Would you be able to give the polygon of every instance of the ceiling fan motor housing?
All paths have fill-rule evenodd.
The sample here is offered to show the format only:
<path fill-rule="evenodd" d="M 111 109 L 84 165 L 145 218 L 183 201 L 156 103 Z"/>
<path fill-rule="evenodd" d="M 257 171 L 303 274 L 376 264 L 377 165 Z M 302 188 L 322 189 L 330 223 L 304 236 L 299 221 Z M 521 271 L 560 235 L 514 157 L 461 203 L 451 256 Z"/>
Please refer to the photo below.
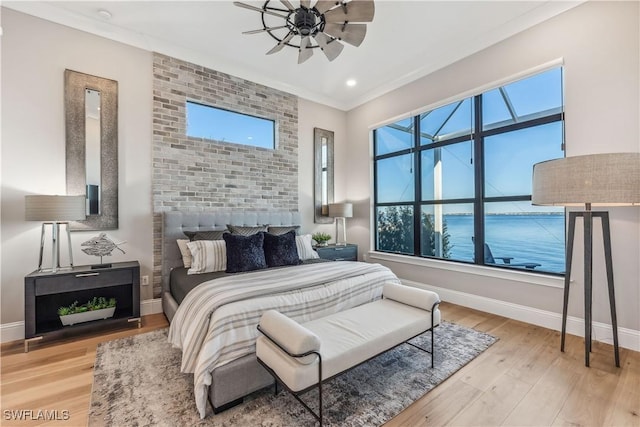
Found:
<path fill-rule="evenodd" d="M 298 8 L 295 12 L 295 18 L 294 22 L 297 29 L 300 35 L 305 36 L 313 35 L 317 20 L 317 15 L 313 10 L 304 8 Z"/>

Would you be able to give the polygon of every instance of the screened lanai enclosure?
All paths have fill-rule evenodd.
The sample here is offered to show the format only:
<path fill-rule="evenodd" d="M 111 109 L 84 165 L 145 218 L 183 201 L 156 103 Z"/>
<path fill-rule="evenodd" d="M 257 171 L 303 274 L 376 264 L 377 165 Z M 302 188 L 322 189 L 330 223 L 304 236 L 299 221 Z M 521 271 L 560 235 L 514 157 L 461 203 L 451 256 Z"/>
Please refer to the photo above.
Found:
<path fill-rule="evenodd" d="M 437 107 L 386 125 L 374 130 L 374 166 L 375 247 L 377 251 L 436 258 L 452 261 L 557 274 L 564 274 L 565 222 L 563 208 L 532 206 L 531 201 L 531 177 L 533 164 L 546 160 L 564 157 L 562 67 L 557 67 L 499 87 Z"/>

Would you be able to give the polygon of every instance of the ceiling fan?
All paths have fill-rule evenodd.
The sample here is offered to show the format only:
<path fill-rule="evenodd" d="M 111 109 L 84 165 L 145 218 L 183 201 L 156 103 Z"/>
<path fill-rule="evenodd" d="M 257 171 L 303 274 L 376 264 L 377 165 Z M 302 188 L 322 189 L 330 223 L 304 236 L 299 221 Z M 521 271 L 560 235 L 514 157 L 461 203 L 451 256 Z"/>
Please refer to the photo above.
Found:
<path fill-rule="evenodd" d="M 310 0 L 299 0 L 299 7 L 294 7 L 291 1 L 285 0 L 275 1 L 267 0 L 261 8 L 234 0 L 234 5 L 261 13 L 262 25 L 261 29 L 243 32 L 243 34 L 256 34 L 265 32 L 275 39 L 277 44 L 265 54 L 273 54 L 288 46 L 299 49 L 298 64 L 303 63 L 311 57 L 315 48 L 320 48 L 326 56 L 328 60 L 332 61 L 339 56 L 344 47 L 342 41 L 357 47 L 362 43 L 366 34 L 366 25 L 361 22 L 372 22 L 375 11 L 374 0 L 318 0 L 312 8 Z M 274 16 L 284 21 L 277 21 L 273 24 L 267 21 L 273 21 Z"/>

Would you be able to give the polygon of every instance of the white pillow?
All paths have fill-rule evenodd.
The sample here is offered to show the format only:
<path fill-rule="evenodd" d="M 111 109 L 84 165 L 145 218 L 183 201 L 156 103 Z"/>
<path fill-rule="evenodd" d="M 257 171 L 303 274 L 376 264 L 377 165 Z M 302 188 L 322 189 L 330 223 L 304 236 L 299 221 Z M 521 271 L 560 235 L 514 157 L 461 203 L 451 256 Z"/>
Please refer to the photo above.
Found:
<path fill-rule="evenodd" d="M 295 236 L 296 240 L 296 244 L 299 257 L 301 260 L 314 259 L 320 258 L 319 256 L 312 246 L 312 239 L 311 234 L 306 234 L 304 235 L 299 235 Z"/>
<path fill-rule="evenodd" d="M 191 267 L 187 273 L 190 274 L 197 274 L 210 272 L 225 271 L 227 262 L 226 248 L 226 244 L 224 240 L 200 240 L 186 243 L 192 255 L 192 260 Z"/>
<path fill-rule="evenodd" d="M 177 239 L 177 244 L 181 253 L 183 262 L 185 268 L 190 268 L 192 263 L 192 256 L 191 252 L 186 244 L 190 241 L 187 239 Z"/>

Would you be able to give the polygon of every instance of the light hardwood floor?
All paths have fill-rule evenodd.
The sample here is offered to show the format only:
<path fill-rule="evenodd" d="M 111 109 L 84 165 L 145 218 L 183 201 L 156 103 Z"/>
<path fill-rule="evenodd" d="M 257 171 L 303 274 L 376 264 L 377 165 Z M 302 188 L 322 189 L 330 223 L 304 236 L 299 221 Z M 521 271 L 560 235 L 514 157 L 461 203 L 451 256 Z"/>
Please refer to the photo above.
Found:
<path fill-rule="evenodd" d="M 500 339 L 497 343 L 388 423 L 389 427 L 406 426 L 465 425 L 488 426 L 506 425 L 557 426 L 640 426 L 640 353 L 621 349 L 621 369 L 614 368 L 612 346 L 594 342 L 590 369 L 584 366 L 583 340 L 569 335 L 566 353 L 559 352 L 559 333 L 553 331 L 451 304 L 442 303 L 443 319 L 490 333 Z M 92 383 L 93 368 L 97 343 L 168 326 L 163 314 L 144 316 L 142 329 L 130 329 L 51 343 L 34 344 L 30 353 L 24 353 L 21 342 L 3 344 L 1 354 L 1 425 L 86 426 Z M 69 411 L 69 420 L 17 422 L 7 419 L 7 410 L 57 410 L 60 419 Z"/>

